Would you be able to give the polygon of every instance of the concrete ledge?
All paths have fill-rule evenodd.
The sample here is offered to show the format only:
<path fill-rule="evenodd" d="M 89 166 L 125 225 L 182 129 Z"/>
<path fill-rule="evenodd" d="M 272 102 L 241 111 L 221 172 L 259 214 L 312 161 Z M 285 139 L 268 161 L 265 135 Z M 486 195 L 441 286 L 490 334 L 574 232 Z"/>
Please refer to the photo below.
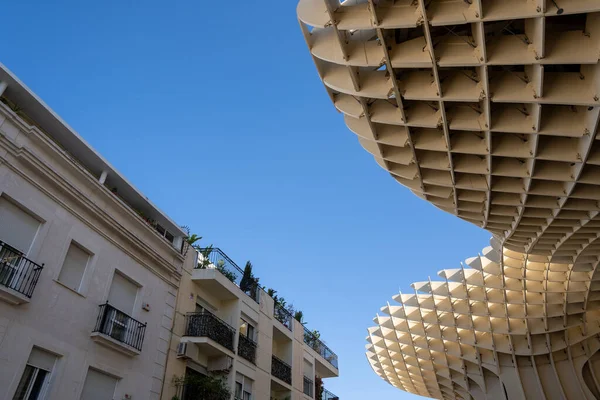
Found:
<path fill-rule="evenodd" d="M 316 371 L 320 377 L 324 378 L 339 377 L 339 370 L 332 364 L 320 354 L 311 347 L 305 343 L 303 344 L 304 351 L 308 353 L 314 357 L 315 361 L 315 367 Z"/>
<path fill-rule="evenodd" d="M 94 332 L 90 335 L 92 340 L 101 345 L 109 348 L 131 357 L 141 354 L 141 352 L 133 347 L 126 344 L 118 341 L 109 336 L 98 332 Z"/>
<path fill-rule="evenodd" d="M 12 289 L 0 285 L 0 299 L 10 304 L 15 305 L 23 304 L 25 303 L 29 303 L 30 299 L 24 295 Z"/>
<path fill-rule="evenodd" d="M 237 355 L 232 351 L 223 346 L 212 339 L 204 336 L 200 337 L 192 336 L 184 336 L 180 339 L 182 343 L 192 343 L 198 346 L 198 347 L 204 355 L 211 357 L 224 355 L 233 358 Z"/>

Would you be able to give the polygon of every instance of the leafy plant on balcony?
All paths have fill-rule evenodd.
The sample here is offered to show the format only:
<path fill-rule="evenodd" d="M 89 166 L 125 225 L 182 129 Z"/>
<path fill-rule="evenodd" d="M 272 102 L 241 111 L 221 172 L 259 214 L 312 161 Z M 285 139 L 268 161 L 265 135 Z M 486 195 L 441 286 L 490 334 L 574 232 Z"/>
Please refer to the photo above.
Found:
<path fill-rule="evenodd" d="M 239 286 L 242 291 L 247 292 L 254 290 L 257 285 L 257 281 L 253 274 L 253 266 L 251 262 L 247 261 L 245 265 L 242 278 Z"/>
<path fill-rule="evenodd" d="M 221 259 L 219 260 L 218 260 L 215 266 L 218 271 L 226 277 L 226 278 L 235 283 L 237 276 L 236 274 L 229 270 L 225 267 L 225 261 Z"/>
<path fill-rule="evenodd" d="M 174 377 L 173 382 L 174 386 L 179 387 L 185 387 L 186 399 L 197 400 L 229 400 L 231 396 L 231 393 L 225 381 L 216 377 L 189 375 L 184 377 Z"/>
<path fill-rule="evenodd" d="M 186 240 L 187 242 L 190 246 L 194 246 L 195 243 L 202 239 L 202 237 L 197 235 L 198 234 L 193 234 L 189 236 L 188 236 Z"/>
<path fill-rule="evenodd" d="M 312 330 L 314 331 L 309 331 L 304 333 L 304 339 L 305 343 L 318 352 L 320 348 L 320 332 L 317 330 Z"/>
<path fill-rule="evenodd" d="M 202 239 L 202 237 L 196 234 L 190 234 L 190 227 L 186 225 L 183 225 L 182 228 L 187 234 L 187 237 L 184 244 L 184 253 L 183 251 L 184 256 L 187 255 L 187 251 L 188 251 L 191 246 L 199 251 L 200 251 L 200 248 L 198 244 L 196 244 L 198 241 Z M 211 248 L 212 250 L 212 246 L 208 246 Z"/>
<path fill-rule="evenodd" d="M 199 251 L 200 255 L 198 263 L 198 268 L 201 269 L 207 269 L 211 263 L 209 257 L 213 250 L 213 249 L 212 245 L 209 245 L 209 246 L 203 249 L 196 249 Z"/>
<path fill-rule="evenodd" d="M 294 319 L 295 319 L 302 324 L 304 324 L 305 323 L 303 317 L 303 312 L 300 310 L 296 310 L 294 314 Z"/>

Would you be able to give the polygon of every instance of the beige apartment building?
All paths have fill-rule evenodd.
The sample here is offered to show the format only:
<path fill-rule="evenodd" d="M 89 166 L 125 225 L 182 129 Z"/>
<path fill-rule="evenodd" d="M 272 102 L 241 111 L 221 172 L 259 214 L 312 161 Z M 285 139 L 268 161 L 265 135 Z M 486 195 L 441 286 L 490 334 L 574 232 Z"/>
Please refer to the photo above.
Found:
<path fill-rule="evenodd" d="M 184 258 L 182 251 L 185 232 L 153 205 L 34 94 L 4 67 L 0 65 L 0 258 L 0 400 L 135 399 L 160 399 L 178 287 Z"/>
<path fill-rule="evenodd" d="M 242 283 L 243 270 L 220 249 L 214 248 L 205 258 L 192 249 L 188 252 L 182 275 L 177 302 L 174 327 L 169 350 L 162 400 L 171 400 L 175 397 L 181 400 L 195 400 L 193 387 L 176 384 L 178 378 L 193 375 L 211 375 L 223 377 L 231 391 L 233 398 L 241 400 L 298 400 L 303 399 L 334 400 L 339 398 L 325 389 L 317 399 L 316 380 L 339 376 L 337 356 L 320 339 L 315 337 L 285 309 L 281 307 L 253 280 L 248 284 Z"/>
<path fill-rule="evenodd" d="M 202 399 L 182 378 L 209 375 L 223 380 L 231 393 L 231 399 L 255 400 L 316 398 L 315 379 L 338 376 L 337 356 L 253 282 L 242 284 L 242 270 L 218 248 L 203 257 L 185 241 L 188 234 L 159 210 L 0 63 L 0 400 L 115 400 Z M 324 389 L 322 400 L 337 398 Z"/>

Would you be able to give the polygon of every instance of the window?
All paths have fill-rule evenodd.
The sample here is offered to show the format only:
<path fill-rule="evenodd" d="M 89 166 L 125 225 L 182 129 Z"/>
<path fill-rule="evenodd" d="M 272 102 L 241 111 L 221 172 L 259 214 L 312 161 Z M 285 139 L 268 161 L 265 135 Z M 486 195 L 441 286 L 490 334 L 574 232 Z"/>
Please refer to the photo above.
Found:
<path fill-rule="evenodd" d="M 250 379 L 239 373 L 236 373 L 235 394 L 235 400 L 252 400 L 252 391 L 253 381 Z"/>
<path fill-rule="evenodd" d="M 255 329 L 251 324 L 242 318 L 240 320 L 240 333 L 253 341 L 254 341 Z"/>
<path fill-rule="evenodd" d="M 196 313 L 202 313 L 207 312 L 207 311 L 204 306 L 200 305 L 201 304 L 196 303 L 195 310 Z"/>
<path fill-rule="evenodd" d="M 115 308 L 124 313 L 130 316 L 133 312 L 135 301 L 137 296 L 138 286 L 115 270 L 108 298 L 108 303 Z"/>
<path fill-rule="evenodd" d="M 112 400 L 118 380 L 111 376 L 100 371 L 90 368 L 88 371 L 85 381 L 80 400 Z"/>
<path fill-rule="evenodd" d="M 68 287 L 76 291 L 79 291 L 83 276 L 91 255 L 74 242 L 71 242 L 58 278 L 59 281 Z"/>
<path fill-rule="evenodd" d="M 159 224 L 156 224 L 155 230 L 162 236 L 166 238 L 169 242 L 173 243 L 174 238 L 173 234 L 172 234 Z"/>
<path fill-rule="evenodd" d="M 24 372 L 12 400 L 35 400 L 42 399 L 48 389 L 51 374 L 57 357 L 39 348 L 34 347 L 31 352 Z"/>
<path fill-rule="evenodd" d="M 131 320 L 137 294 L 138 288 L 135 284 L 115 270 L 108 298 L 108 303 L 118 311 L 112 311 L 109 315 L 110 320 L 109 331 L 104 332 L 118 341 L 125 341 Z"/>
<path fill-rule="evenodd" d="M 0 197 L 0 240 L 6 243 L 20 252 L 26 255 L 29 251 L 41 224 L 39 220 L 3 197 Z"/>

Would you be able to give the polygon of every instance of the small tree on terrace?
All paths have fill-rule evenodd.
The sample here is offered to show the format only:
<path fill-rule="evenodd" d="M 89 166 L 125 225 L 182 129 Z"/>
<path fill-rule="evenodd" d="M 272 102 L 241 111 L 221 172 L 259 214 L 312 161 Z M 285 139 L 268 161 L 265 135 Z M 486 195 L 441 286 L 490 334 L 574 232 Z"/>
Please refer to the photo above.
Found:
<path fill-rule="evenodd" d="M 240 282 L 240 289 L 245 292 L 249 292 L 253 290 L 256 285 L 256 281 L 252 271 L 253 267 L 252 263 L 249 261 L 247 261 L 244 269 L 242 278 Z"/>

